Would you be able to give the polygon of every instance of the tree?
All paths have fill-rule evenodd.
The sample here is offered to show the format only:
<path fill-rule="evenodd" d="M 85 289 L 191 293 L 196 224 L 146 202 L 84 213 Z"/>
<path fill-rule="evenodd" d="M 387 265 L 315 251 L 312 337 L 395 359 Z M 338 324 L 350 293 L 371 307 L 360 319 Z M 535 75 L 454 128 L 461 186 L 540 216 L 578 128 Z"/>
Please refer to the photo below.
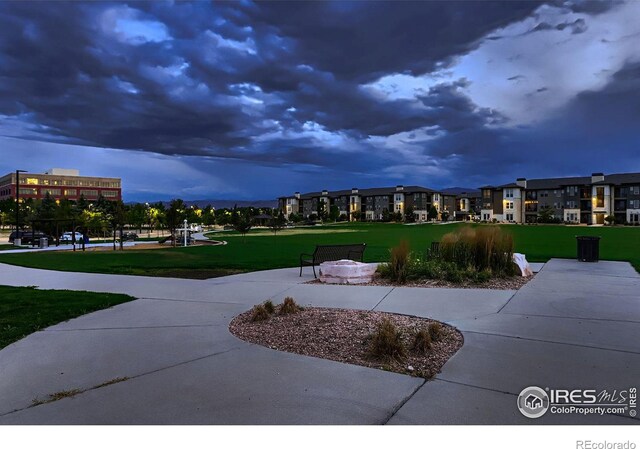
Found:
<path fill-rule="evenodd" d="M 176 246 L 177 237 L 176 235 L 176 231 L 185 218 L 185 207 L 184 202 L 180 199 L 173 199 L 170 203 L 165 215 L 166 224 L 170 232 L 173 237 L 173 245 Z"/>
<path fill-rule="evenodd" d="M 351 213 L 351 215 L 352 219 L 355 221 L 359 221 L 363 219 L 363 215 L 362 211 L 357 210 Z"/>
<path fill-rule="evenodd" d="M 253 225 L 252 220 L 248 211 L 242 212 L 238 210 L 233 212 L 232 217 L 231 223 L 234 229 L 238 232 L 243 236 L 243 243 L 245 240 L 246 233 L 250 230 Z"/>
<path fill-rule="evenodd" d="M 449 211 L 447 210 L 443 210 L 441 214 L 441 218 L 443 222 L 445 222 L 449 220 Z"/>
<path fill-rule="evenodd" d="M 138 228 L 139 232 L 142 233 L 142 228 L 145 223 L 148 222 L 147 209 L 146 205 L 139 203 L 137 203 L 131 206 L 127 214 L 127 222 L 135 228 Z"/>
<path fill-rule="evenodd" d="M 293 223 L 298 223 L 303 220 L 302 219 L 301 215 L 300 215 L 296 213 L 291 213 L 289 216 L 289 221 L 291 221 Z"/>
<path fill-rule="evenodd" d="M 438 216 L 438 212 L 437 208 L 433 205 L 430 206 L 427 217 L 430 221 L 436 220 Z M 442 216 L 443 216 L 442 220 L 445 221 L 447 220 L 444 217 L 444 211 Z M 448 218 L 448 214 L 447 212 L 447 216 Z"/>
<path fill-rule="evenodd" d="M 414 211 L 415 213 L 415 208 L 412 206 L 410 206 L 406 209 L 405 214 L 405 222 L 411 223 L 415 221 L 415 216 Z"/>
<path fill-rule="evenodd" d="M 540 223 L 553 223 L 554 221 L 554 210 L 547 206 L 543 206 L 538 213 L 537 221 Z"/>
<path fill-rule="evenodd" d="M 330 206 L 329 219 L 334 222 L 338 220 L 340 216 L 340 212 L 338 206 L 334 204 Z"/>
<path fill-rule="evenodd" d="M 604 220 L 607 224 L 612 225 L 616 223 L 616 219 L 614 215 L 609 215 L 605 217 Z"/>
<path fill-rule="evenodd" d="M 211 226 L 215 224 L 216 215 L 215 213 L 215 209 L 210 205 L 208 205 L 203 209 L 202 214 L 202 224 L 206 226 Z"/>
<path fill-rule="evenodd" d="M 387 222 L 388 222 L 391 220 L 391 216 L 389 210 L 386 208 L 384 208 L 382 212 L 382 221 Z"/>
<path fill-rule="evenodd" d="M 268 227 L 274 232 L 274 235 L 276 235 L 278 231 L 282 230 L 284 227 L 286 222 L 286 218 L 285 218 L 283 213 L 280 210 L 279 214 L 274 214 L 268 223 Z"/>

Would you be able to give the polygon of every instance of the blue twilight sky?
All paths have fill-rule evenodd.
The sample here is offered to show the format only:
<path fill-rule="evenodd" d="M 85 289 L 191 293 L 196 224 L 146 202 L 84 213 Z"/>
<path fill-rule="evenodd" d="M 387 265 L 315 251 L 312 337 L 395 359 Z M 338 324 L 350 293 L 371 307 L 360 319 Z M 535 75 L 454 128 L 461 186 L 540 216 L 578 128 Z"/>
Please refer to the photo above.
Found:
<path fill-rule="evenodd" d="M 123 177 L 125 201 L 147 201 L 173 198 L 267 199 L 299 191 L 404 184 L 417 184 L 437 188 L 507 182 L 519 177 L 587 175 L 594 171 L 615 172 L 640 171 L 640 1 L 555 1 L 545 2 L 179 2 L 0 2 L 0 173 L 20 168 L 39 172 L 51 167 L 79 168 L 83 174 Z"/>

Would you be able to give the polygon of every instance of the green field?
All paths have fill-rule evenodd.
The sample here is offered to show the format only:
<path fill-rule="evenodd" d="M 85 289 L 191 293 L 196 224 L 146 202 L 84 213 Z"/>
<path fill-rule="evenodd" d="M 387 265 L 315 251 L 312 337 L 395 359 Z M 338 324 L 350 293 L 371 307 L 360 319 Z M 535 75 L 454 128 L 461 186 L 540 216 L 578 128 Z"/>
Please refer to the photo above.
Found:
<path fill-rule="evenodd" d="M 111 252 L 49 252 L 0 255 L 0 262 L 39 268 L 69 271 L 195 278 L 215 277 L 231 273 L 298 266 L 299 254 L 303 252 L 312 252 L 316 244 L 366 243 L 365 261 L 385 261 L 388 257 L 389 249 L 403 239 L 408 240 L 413 251 L 424 251 L 432 242 L 440 239 L 442 235 L 465 225 L 459 224 L 440 225 L 436 224 L 412 225 L 377 223 L 356 223 L 289 229 L 279 232 L 277 236 L 267 230 L 252 230 L 245 238 L 234 232 L 222 232 L 211 234 L 211 238 L 229 242 L 224 246 L 203 246 L 187 248 L 171 248 L 156 250 L 134 250 Z M 503 229 L 513 235 L 516 251 L 524 253 L 530 262 L 543 262 L 553 257 L 576 258 L 576 235 L 594 235 L 603 237 L 600 243 L 601 259 L 630 261 L 640 272 L 640 227 L 580 227 L 549 225 L 526 226 L 518 225 L 502 225 Z"/>
<path fill-rule="evenodd" d="M 92 312 L 136 299 L 126 295 L 77 291 L 55 290 L 39 290 L 29 287 L 18 287 L 0 286 L 0 349 L 32 333 L 49 326 Z"/>

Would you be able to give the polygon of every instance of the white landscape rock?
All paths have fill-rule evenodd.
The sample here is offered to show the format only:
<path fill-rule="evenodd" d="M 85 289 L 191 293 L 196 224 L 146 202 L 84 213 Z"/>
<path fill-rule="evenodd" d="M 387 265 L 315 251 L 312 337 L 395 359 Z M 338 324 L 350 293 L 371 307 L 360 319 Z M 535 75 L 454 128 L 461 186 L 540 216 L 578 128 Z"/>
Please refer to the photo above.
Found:
<path fill-rule="evenodd" d="M 373 280 L 373 276 L 377 268 L 377 263 L 363 263 L 345 259 L 337 261 L 325 262 L 320 264 L 320 274 L 319 278 L 321 282 L 332 284 L 359 284 L 368 283 Z"/>
<path fill-rule="evenodd" d="M 532 276 L 533 272 L 527 260 L 526 259 L 524 254 L 518 253 L 513 253 L 513 261 L 517 264 L 521 271 L 522 276 L 525 277 Z"/>

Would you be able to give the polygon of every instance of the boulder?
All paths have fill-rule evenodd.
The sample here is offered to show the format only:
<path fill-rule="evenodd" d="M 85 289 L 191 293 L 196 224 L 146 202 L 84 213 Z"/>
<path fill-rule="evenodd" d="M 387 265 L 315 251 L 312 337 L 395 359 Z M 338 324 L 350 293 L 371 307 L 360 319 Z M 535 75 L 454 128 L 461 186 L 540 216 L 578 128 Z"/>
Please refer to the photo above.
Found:
<path fill-rule="evenodd" d="M 525 257 L 525 255 L 520 253 L 513 253 L 513 262 L 520 268 L 521 274 L 524 277 L 532 276 L 533 273 L 529 264 Z"/>
<path fill-rule="evenodd" d="M 332 284 L 362 284 L 371 282 L 378 265 L 374 263 L 370 264 L 364 263 L 344 259 L 338 261 L 324 262 L 320 264 L 319 278 L 321 282 Z"/>

